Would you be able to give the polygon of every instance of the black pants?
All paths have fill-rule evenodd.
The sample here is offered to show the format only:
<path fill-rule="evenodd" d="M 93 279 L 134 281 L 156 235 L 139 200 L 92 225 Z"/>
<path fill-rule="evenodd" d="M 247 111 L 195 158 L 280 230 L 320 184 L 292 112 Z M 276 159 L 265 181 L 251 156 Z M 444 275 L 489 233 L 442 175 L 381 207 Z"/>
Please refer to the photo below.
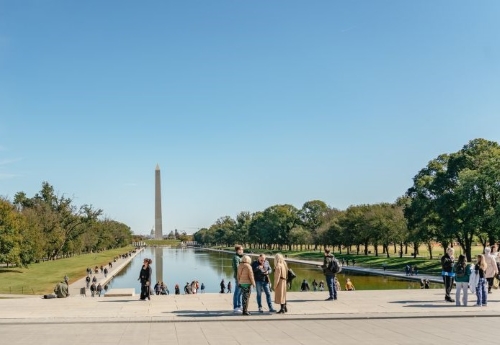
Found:
<path fill-rule="evenodd" d="M 246 287 L 240 286 L 242 297 L 242 304 L 243 312 L 248 312 L 248 307 L 251 291 L 251 287 Z"/>
<path fill-rule="evenodd" d="M 149 283 L 147 286 L 146 283 L 142 283 L 144 284 L 141 284 L 141 290 L 140 299 L 145 300 L 146 298 L 150 298 L 150 288 Z"/>
<path fill-rule="evenodd" d="M 445 298 L 447 299 L 451 299 L 451 292 L 453 284 L 454 278 L 452 277 L 447 276 L 443 276 L 443 279 L 445 287 Z"/>
<path fill-rule="evenodd" d="M 490 278 L 486 278 L 488 285 L 488 292 L 492 292 L 491 291 L 494 281 L 494 277 Z"/>

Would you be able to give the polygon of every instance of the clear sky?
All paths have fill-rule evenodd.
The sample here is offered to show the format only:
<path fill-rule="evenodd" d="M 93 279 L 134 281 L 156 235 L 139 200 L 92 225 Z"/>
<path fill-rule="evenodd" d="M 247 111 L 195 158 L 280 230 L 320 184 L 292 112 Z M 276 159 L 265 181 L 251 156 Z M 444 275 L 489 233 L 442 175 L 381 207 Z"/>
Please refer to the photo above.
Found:
<path fill-rule="evenodd" d="M 479 137 L 500 142 L 500 1 L 400 1 L 365 0 L 351 1 L 245 1 L 241 0 L 191 1 L 0 1 L 0 194 L 11 199 L 20 190 L 32 197 L 41 187 L 42 180 L 50 182 L 60 194 L 73 197 L 76 205 L 89 204 L 103 209 L 108 217 L 128 224 L 135 233 L 148 233 L 154 224 L 154 171 L 157 163 L 161 166 L 162 179 L 164 234 L 176 228 L 191 233 L 225 215 L 235 216 L 239 211 L 258 211 L 275 204 L 290 203 L 300 208 L 307 200 L 319 199 L 342 210 L 352 204 L 392 202 L 411 186 L 413 176 L 438 154 L 457 151 L 470 140 Z"/>

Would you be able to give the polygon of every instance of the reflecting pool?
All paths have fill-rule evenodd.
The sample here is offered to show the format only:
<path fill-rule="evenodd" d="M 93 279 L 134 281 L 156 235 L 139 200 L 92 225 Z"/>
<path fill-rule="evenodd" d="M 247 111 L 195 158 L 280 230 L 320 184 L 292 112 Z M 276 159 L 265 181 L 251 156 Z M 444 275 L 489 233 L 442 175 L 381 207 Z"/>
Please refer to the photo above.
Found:
<path fill-rule="evenodd" d="M 144 257 L 153 259 L 153 285 L 158 281 L 163 281 L 173 295 L 175 283 L 179 285 L 182 294 L 185 283 L 195 280 L 205 284 L 207 293 L 217 293 L 220 289 L 220 283 L 223 278 L 226 282 L 233 281 L 232 266 L 232 255 L 228 254 L 191 248 L 185 249 L 177 249 L 161 247 L 148 247 L 134 258 L 109 284 L 109 288 L 135 288 L 136 293 L 140 293 L 140 286 L 138 278 Z M 420 284 L 416 282 L 381 276 L 342 272 L 337 276 L 343 290 L 347 278 L 351 279 L 357 290 L 411 289 L 420 289 Z M 314 266 L 301 264 L 289 263 L 289 267 L 293 269 L 297 276 L 292 285 L 292 291 L 299 291 L 302 280 L 306 279 L 312 291 L 312 283 L 314 279 L 318 282 L 324 279 L 321 269 Z M 431 284 L 431 288 L 442 287 L 438 284 Z M 274 262 L 270 259 L 271 267 Z"/>

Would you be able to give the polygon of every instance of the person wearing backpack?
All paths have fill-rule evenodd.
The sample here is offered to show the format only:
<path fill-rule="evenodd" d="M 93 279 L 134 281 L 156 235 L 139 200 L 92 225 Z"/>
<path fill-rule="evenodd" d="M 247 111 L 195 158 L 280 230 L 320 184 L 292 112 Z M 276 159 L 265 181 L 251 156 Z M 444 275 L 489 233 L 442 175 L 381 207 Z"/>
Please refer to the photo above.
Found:
<path fill-rule="evenodd" d="M 456 306 L 461 306 L 460 299 L 461 291 L 463 291 L 462 305 L 467 307 L 468 295 L 468 288 L 471 272 L 470 264 L 468 266 L 465 255 L 460 255 L 457 263 L 454 264 L 453 269 L 453 273 L 455 274 L 456 290 Z"/>
<path fill-rule="evenodd" d="M 331 253 L 330 249 L 325 247 L 324 254 L 324 261 L 322 267 L 325 278 L 328 288 L 329 292 L 329 296 L 325 301 L 330 301 L 337 300 L 337 290 L 334 281 L 335 276 L 336 272 L 333 272 L 337 269 L 334 267 L 338 262 Z"/>

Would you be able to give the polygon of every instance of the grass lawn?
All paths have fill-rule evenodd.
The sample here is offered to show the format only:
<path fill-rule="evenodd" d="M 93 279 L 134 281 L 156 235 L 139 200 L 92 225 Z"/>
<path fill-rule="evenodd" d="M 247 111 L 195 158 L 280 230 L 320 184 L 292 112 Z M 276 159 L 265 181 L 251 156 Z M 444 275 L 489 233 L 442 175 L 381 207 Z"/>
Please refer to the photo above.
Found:
<path fill-rule="evenodd" d="M 54 287 L 57 282 L 62 281 L 66 274 L 70 279 L 70 284 L 86 275 L 86 267 L 92 267 L 106 265 L 117 256 L 128 252 L 133 249 L 132 245 L 127 247 L 105 251 L 99 253 L 85 254 L 69 258 L 62 259 L 31 264 L 28 268 L 0 268 L 0 293 L 25 294 L 44 294 L 52 292 Z"/>
<path fill-rule="evenodd" d="M 149 246 L 170 246 L 175 247 L 179 245 L 181 241 L 177 240 L 145 240 L 144 242 Z"/>

